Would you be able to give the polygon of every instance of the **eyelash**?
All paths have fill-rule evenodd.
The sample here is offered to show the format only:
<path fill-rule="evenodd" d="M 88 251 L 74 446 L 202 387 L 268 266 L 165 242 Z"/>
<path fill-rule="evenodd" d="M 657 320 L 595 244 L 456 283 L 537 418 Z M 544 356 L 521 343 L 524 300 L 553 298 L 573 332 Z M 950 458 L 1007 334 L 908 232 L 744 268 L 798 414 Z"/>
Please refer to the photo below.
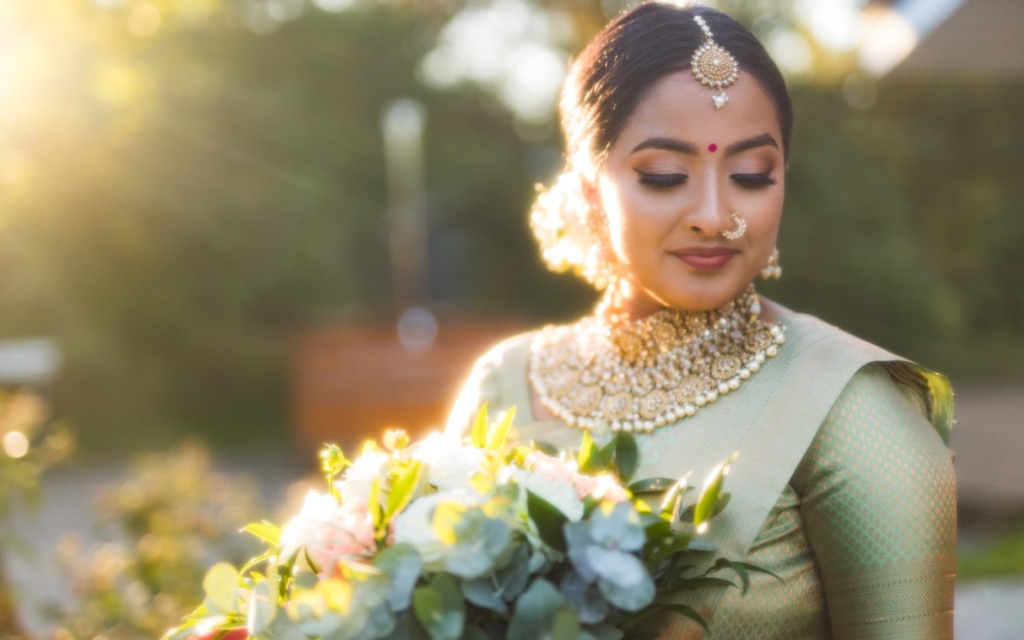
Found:
<path fill-rule="evenodd" d="M 755 190 L 777 184 L 776 180 L 770 176 L 770 172 L 746 174 L 735 174 L 730 177 L 735 182 L 742 188 L 750 190 Z"/>
<path fill-rule="evenodd" d="M 684 174 L 661 174 L 638 171 L 640 184 L 653 190 L 659 191 L 668 190 L 685 184 L 688 180 L 688 176 Z M 756 190 L 777 184 L 776 180 L 770 176 L 770 172 L 762 173 L 734 174 L 730 177 L 737 185 L 746 190 Z"/>
<path fill-rule="evenodd" d="M 640 177 L 639 182 L 643 185 L 654 190 L 667 190 L 685 184 L 688 180 L 688 176 L 684 174 L 667 174 L 649 173 L 637 171 Z"/>

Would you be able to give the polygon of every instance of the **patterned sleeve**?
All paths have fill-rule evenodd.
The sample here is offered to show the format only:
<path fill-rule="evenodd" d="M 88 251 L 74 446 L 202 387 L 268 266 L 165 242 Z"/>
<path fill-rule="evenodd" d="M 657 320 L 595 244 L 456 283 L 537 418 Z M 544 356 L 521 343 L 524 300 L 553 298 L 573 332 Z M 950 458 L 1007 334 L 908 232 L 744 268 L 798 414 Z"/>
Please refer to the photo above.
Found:
<path fill-rule="evenodd" d="M 822 578 L 833 637 L 837 640 L 877 638 L 934 640 L 953 637 L 953 609 L 956 525 L 956 494 L 951 452 L 922 413 L 920 403 L 909 389 L 894 382 L 881 366 L 868 366 L 857 373 L 838 398 L 793 478 L 793 487 L 802 495 L 800 512 Z"/>

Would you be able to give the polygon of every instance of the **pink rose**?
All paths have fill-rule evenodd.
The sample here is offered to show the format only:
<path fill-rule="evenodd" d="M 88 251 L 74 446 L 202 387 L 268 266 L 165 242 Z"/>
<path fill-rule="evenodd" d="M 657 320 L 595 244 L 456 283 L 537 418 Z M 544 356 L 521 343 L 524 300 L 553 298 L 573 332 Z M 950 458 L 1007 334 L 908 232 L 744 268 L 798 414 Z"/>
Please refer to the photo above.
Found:
<path fill-rule="evenodd" d="M 578 496 L 582 499 L 589 496 L 599 500 L 608 500 L 614 502 L 621 502 L 629 499 L 629 495 L 625 488 L 611 476 L 607 474 L 596 476 L 577 475 L 575 484 Z"/>
<path fill-rule="evenodd" d="M 524 461 L 527 468 L 546 477 L 551 480 L 559 480 L 570 483 L 576 478 L 578 467 L 575 461 L 567 460 L 547 455 L 538 451 L 534 451 L 525 457 Z"/>
<path fill-rule="evenodd" d="M 281 538 L 281 555 L 286 558 L 303 546 L 321 574 L 330 574 L 339 560 L 372 554 L 376 548 L 373 522 L 366 500 L 360 497 L 354 497 L 339 504 L 333 495 L 323 495 L 313 492 L 308 495 L 302 510 L 286 527 Z"/>

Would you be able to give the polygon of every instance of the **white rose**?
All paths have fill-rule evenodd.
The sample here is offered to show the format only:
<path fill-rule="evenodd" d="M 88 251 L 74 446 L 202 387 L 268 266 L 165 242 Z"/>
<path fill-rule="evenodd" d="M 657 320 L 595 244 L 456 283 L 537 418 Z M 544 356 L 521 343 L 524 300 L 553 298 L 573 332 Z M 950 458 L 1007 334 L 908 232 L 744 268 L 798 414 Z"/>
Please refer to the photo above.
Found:
<path fill-rule="evenodd" d="M 480 472 L 485 453 L 479 448 L 462 444 L 461 440 L 452 436 L 434 432 L 414 446 L 411 456 L 429 466 L 428 482 L 442 491 L 457 490 L 472 490 L 470 480 L 474 475 Z"/>
<path fill-rule="evenodd" d="M 345 472 L 341 481 L 336 484 L 346 500 L 353 498 L 362 498 L 365 502 L 369 500 L 370 489 L 374 480 L 381 479 L 386 475 L 389 456 L 382 452 L 370 449 L 365 449 L 362 453 Z"/>

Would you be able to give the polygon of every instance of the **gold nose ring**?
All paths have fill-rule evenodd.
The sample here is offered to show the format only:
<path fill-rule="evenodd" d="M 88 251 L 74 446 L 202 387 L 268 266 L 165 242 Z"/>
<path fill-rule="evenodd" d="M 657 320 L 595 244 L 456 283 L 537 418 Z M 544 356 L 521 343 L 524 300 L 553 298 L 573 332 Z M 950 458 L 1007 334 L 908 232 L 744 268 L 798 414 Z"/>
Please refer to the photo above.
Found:
<path fill-rule="evenodd" d="M 723 237 L 730 240 L 736 240 L 740 238 L 745 234 L 747 227 L 745 219 L 741 216 L 739 212 L 733 212 L 730 217 L 736 221 L 736 228 L 732 230 L 724 229 L 720 232 Z"/>

